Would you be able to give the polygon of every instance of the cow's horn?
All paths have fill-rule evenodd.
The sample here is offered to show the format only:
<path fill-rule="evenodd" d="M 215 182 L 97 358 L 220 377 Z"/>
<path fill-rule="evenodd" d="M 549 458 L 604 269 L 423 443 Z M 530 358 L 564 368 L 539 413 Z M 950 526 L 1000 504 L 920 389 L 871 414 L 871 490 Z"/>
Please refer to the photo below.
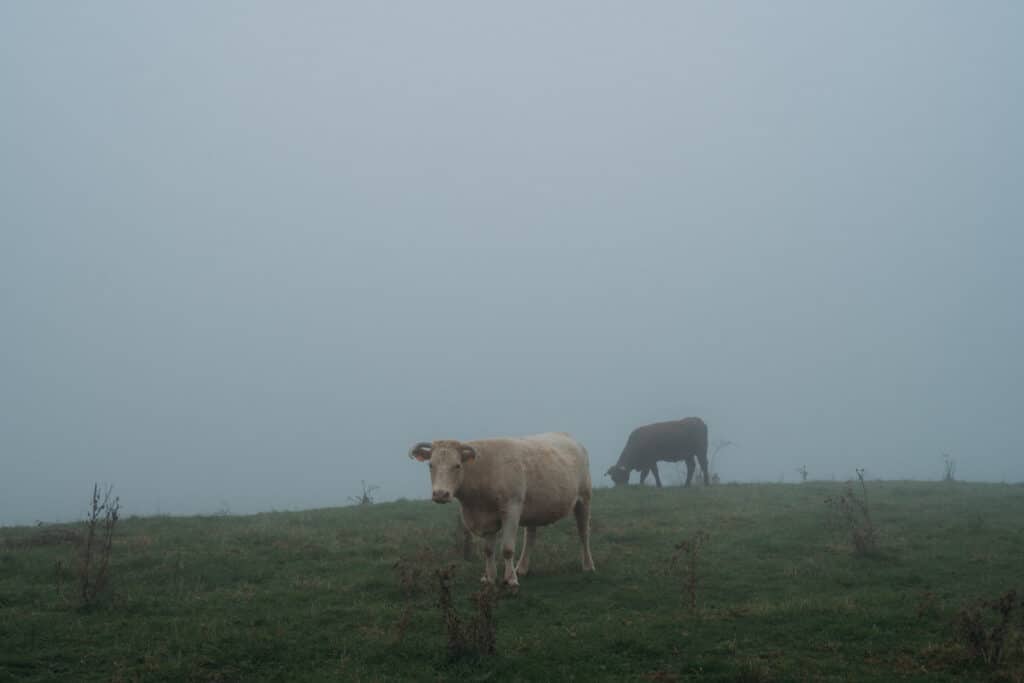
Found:
<path fill-rule="evenodd" d="M 429 459 L 432 449 L 432 443 L 428 442 L 419 442 L 412 447 L 407 455 L 412 459 L 421 460 Z"/>

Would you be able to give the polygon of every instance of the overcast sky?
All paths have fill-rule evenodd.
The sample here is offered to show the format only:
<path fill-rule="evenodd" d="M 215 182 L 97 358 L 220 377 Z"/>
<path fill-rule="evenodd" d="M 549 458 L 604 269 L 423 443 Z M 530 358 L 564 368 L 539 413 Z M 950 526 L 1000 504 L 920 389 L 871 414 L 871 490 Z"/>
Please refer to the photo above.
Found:
<path fill-rule="evenodd" d="M 801 465 L 815 478 L 848 478 L 858 466 L 874 477 L 937 479 L 948 451 L 964 480 L 1023 481 L 1024 294 L 1024 4 L 1019 2 L 541 3 L 135 2 L 47 3 L 0 3 L 0 525 L 82 516 L 94 481 L 114 483 L 125 514 L 245 512 L 344 505 L 363 480 L 380 486 L 380 499 L 429 497 L 428 469 L 405 456 L 413 441 L 569 431 L 588 447 L 596 482 L 620 452 L 631 429 L 650 422 L 699 414 L 716 437 L 737 441 L 717 462 L 723 480 L 794 481 Z"/>

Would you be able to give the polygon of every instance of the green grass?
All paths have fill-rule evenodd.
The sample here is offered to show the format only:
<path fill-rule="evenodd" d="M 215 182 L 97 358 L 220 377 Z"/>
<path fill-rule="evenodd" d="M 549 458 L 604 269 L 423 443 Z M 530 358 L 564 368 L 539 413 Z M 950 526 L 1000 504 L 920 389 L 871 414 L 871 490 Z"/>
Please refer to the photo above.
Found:
<path fill-rule="evenodd" d="M 869 481 L 871 513 L 881 535 L 878 554 L 856 557 L 847 534 L 830 516 L 824 499 L 841 491 L 841 484 L 813 482 L 799 485 L 725 485 L 709 488 L 600 490 L 595 493 L 592 545 L 597 574 L 582 574 L 572 519 L 541 530 L 531 569 L 517 595 L 504 594 L 497 605 L 497 655 L 448 661 L 433 569 L 456 563 L 456 603 L 466 620 L 473 614 L 469 595 L 478 589 L 482 561 L 463 562 L 456 554 L 454 522 L 457 507 L 411 502 L 240 517 L 132 518 L 119 522 L 111 570 L 113 593 L 98 606 L 83 609 L 75 603 L 73 579 L 58 594 L 55 563 L 73 561 L 73 547 L 65 543 L 33 544 L 37 528 L 0 529 L 0 681 L 464 680 L 911 681 L 1024 680 L 1024 653 L 1018 640 L 1000 667 L 985 667 L 954 640 L 951 619 L 964 604 L 1024 587 L 1024 486 Z M 670 563 L 676 544 L 701 530 L 711 536 L 697 560 L 696 612 L 689 609 L 684 562 Z M 395 562 L 427 549 L 422 591 L 409 598 L 399 583 Z M 409 612 L 403 636 L 397 628 L 404 611 Z"/>

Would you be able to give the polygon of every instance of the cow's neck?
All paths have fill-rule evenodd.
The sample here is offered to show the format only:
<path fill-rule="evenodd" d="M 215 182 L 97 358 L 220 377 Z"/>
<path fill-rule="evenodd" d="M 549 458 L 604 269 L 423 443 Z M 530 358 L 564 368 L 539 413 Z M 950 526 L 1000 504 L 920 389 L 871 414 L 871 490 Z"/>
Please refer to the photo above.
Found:
<path fill-rule="evenodd" d="M 488 487 L 482 485 L 486 482 L 477 482 L 472 478 L 467 475 L 463 480 L 457 491 L 453 494 L 454 498 L 458 500 L 463 504 L 469 504 L 491 498 Z"/>

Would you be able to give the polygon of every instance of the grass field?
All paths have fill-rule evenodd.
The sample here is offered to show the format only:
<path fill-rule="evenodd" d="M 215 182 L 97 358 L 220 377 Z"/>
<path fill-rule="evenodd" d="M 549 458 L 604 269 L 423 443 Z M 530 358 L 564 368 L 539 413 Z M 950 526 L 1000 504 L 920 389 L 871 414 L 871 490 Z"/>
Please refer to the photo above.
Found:
<path fill-rule="evenodd" d="M 597 574 L 582 574 L 572 519 L 541 530 L 530 571 L 517 595 L 502 593 L 493 611 L 497 632 L 496 654 L 448 657 L 434 569 L 454 563 L 454 600 L 464 622 L 472 619 L 482 560 L 463 561 L 456 545 L 455 506 L 408 501 L 340 508 L 243 516 L 129 518 L 119 522 L 112 554 L 110 593 L 93 606 L 79 605 L 73 568 L 76 546 L 46 528 L 0 528 L 0 681 L 526 680 L 783 681 L 1024 681 L 1021 607 L 1010 617 L 1016 622 L 999 665 L 974 657 L 952 625 L 959 611 L 979 599 L 994 599 L 1013 588 L 1024 589 L 1024 485 L 869 481 L 869 512 L 878 532 L 878 552 L 855 554 L 849 528 L 824 501 L 845 488 L 839 483 L 728 485 L 700 488 L 598 490 L 595 494 L 592 544 Z M 695 583 L 687 556 L 675 546 L 701 532 L 708 536 L 694 560 Z"/>

